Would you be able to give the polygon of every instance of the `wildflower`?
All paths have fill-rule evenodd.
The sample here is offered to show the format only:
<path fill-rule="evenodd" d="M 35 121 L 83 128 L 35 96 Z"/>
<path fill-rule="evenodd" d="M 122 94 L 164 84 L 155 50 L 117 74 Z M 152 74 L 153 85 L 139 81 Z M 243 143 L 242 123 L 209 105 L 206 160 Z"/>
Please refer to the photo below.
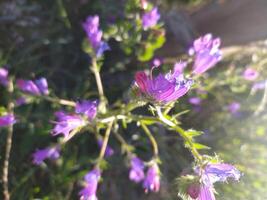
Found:
<path fill-rule="evenodd" d="M 80 198 L 80 200 L 97 200 L 96 191 L 97 193 L 98 182 L 99 180 L 101 175 L 100 170 L 96 169 L 94 169 L 85 175 L 84 179 L 86 183 L 85 187 L 79 192 Z"/>
<path fill-rule="evenodd" d="M 144 171 L 144 165 L 143 161 L 138 158 L 138 157 L 135 156 L 131 158 L 131 168 L 129 174 L 129 179 L 137 183 L 138 183 L 143 180 L 145 176 Z"/>
<path fill-rule="evenodd" d="M 99 30 L 99 16 L 95 15 L 96 16 L 91 16 L 87 17 L 86 21 L 82 24 L 83 28 L 87 35 L 88 40 L 94 50 L 95 53 L 97 57 L 99 57 L 105 52 L 103 51 L 109 50 L 109 47 L 107 43 L 102 41 L 102 36 L 103 34 L 101 30 Z"/>
<path fill-rule="evenodd" d="M 56 135 L 63 134 L 66 139 L 68 137 L 70 132 L 75 129 L 78 128 L 80 128 L 86 125 L 86 123 L 84 119 L 80 116 L 79 115 L 75 115 L 67 114 L 61 111 L 62 112 L 56 112 L 55 114 L 58 119 L 58 120 L 56 123 L 56 125 L 52 131 L 52 135 Z"/>
<path fill-rule="evenodd" d="M 7 86 L 8 82 L 8 70 L 7 70 L 4 68 L 0 68 L 0 84 L 4 85 L 2 86 Z"/>
<path fill-rule="evenodd" d="M 50 147 L 43 149 L 39 150 L 35 150 L 37 151 L 33 154 L 33 163 L 37 165 L 38 165 L 42 164 L 45 159 L 50 159 L 55 160 L 59 158 L 60 156 L 59 150 L 58 147 Z"/>
<path fill-rule="evenodd" d="M 193 97 L 189 98 L 189 103 L 193 104 L 194 105 L 200 105 L 202 100 L 198 97 Z"/>
<path fill-rule="evenodd" d="M 256 91 L 264 89 L 266 85 L 267 81 L 265 80 L 258 82 L 253 84 L 252 89 L 253 92 L 257 92 Z"/>
<path fill-rule="evenodd" d="M 155 26 L 160 18 L 160 13 L 159 15 L 158 8 L 156 7 L 151 10 L 143 14 L 142 19 L 142 24 L 144 29 L 147 29 L 152 27 Z"/>
<path fill-rule="evenodd" d="M 214 190 L 213 185 L 216 182 L 225 182 L 230 178 L 237 181 L 240 179 L 240 172 L 233 166 L 229 164 L 222 163 L 219 163 L 215 164 L 208 164 L 203 170 L 197 169 L 196 172 L 200 177 L 199 181 L 201 182 L 199 183 L 194 183 L 188 186 L 187 193 L 191 198 L 199 200 L 215 200 Z"/>
<path fill-rule="evenodd" d="M 229 104 L 227 108 L 229 109 L 227 110 L 233 114 L 236 114 L 240 109 L 240 103 L 236 102 L 231 102 L 233 103 Z"/>
<path fill-rule="evenodd" d="M 97 113 L 97 109 L 98 103 L 97 101 L 90 101 L 85 100 L 81 101 L 77 103 L 76 102 L 75 112 L 78 114 L 83 114 L 87 116 L 89 120 L 90 120 L 94 119 Z"/>
<path fill-rule="evenodd" d="M 193 72 L 191 73 L 197 74 L 201 74 L 213 67 L 222 59 L 222 53 L 219 48 L 221 43 L 220 39 L 218 38 L 213 39 L 212 35 L 211 34 L 207 34 L 203 37 L 201 37 L 195 40 L 192 48 L 190 48 L 189 53 L 191 55 L 195 55 L 195 59 L 193 67 Z"/>
<path fill-rule="evenodd" d="M 160 188 L 160 173 L 158 165 L 155 162 L 148 170 L 144 181 L 143 184 L 144 189 L 145 187 L 145 192 L 148 192 L 149 190 L 154 192 L 158 192 Z"/>
<path fill-rule="evenodd" d="M 47 80 L 46 79 L 42 77 L 42 78 L 39 79 L 35 81 L 35 83 L 37 86 L 41 94 L 46 95 L 50 94 L 49 93 Z"/>
<path fill-rule="evenodd" d="M 177 73 L 182 74 L 183 73 L 185 68 L 186 68 L 187 64 L 187 62 L 178 62 L 174 64 L 174 68 Z"/>
<path fill-rule="evenodd" d="M 247 68 L 243 73 L 243 78 L 246 80 L 251 81 L 255 81 L 253 80 L 257 79 L 258 75 L 259 75 L 258 71 L 255 71 L 257 70 L 251 68 Z"/>
<path fill-rule="evenodd" d="M 149 100 L 155 101 L 161 103 L 166 103 L 170 102 L 175 101 L 179 98 L 187 93 L 190 88 L 192 84 L 192 82 L 193 81 L 184 79 L 183 75 L 178 71 L 177 72 L 175 67 L 173 73 L 169 72 L 168 74 L 164 75 L 160 74 L 156 77 L 155 78 L 152 76 L 152 72 L 153 68 L 151 70 L 150 76 L 147 75 L 143 72 L 137 72 L 135 76 L 135 82 L 140 94 L 141 94 Z"/>
<path fill-rule="evenodd" d="M 5 114 L 7 115 L 0 116 L 0 127 L 8 126 L 13 124 L 16 123 L 16 120 L 14 115 L 12 114 Z"/>
<path fill-rule="evenodd" d="M 114 154 L 114 150 L 109 146 L 107 145 L 105 152 L 105 157 L 109 157 L 113 155 Z M 103 140 L 102 139 L 98 139 L 97 141 L 97 145 L 98 144 L 100 148 L 102 148 L 103 142 Z"/>
<path fill-rule="evenodd" d="M 21 79 L 17 80 L 17 87 L 23 91 L 34 95 L 47 95 L 49 94 L 47 80 L 45 78 L 41 78 L 39 79 L 34 81 L 30 80 L 23 80 Z"/>

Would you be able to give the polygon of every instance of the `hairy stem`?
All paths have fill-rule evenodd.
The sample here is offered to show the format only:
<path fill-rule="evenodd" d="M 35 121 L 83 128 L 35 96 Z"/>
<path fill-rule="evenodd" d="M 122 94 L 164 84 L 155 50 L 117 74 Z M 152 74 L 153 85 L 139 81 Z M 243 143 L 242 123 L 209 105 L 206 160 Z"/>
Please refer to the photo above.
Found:
<path fill-rule="evenodd" d="M 9 125 L 8 127 L 8 131 L 6 141 L 5 155 L 3 167 L 3 173 L 2 177 L 3 185 L 3 195 L 5 200 L 9 200 L 10 199 L 10 195 L 8 186 L 9 182 L 8 176 L 9 168 L 9 162 L 12 145 L 13 129 L 13 125 Z M 14 90 L 13 84 L 13 80 L 9 80 L 7 90 L 9 94 L 9 97 L 11 97 Z M 8 112 L 9 114 L 13 114 L 14 113 L 13 108 L 14 110 L 14 104 L 11 99 L 9 99 L 8 108 Z"/>
<path fill-rule="evenodd" d="M 159 119 L 167 125 L 179 133 L 182 138 L 186 141 L 189 146 L 192 153 L 195 159 L 201 162 L 202 162 L 202 157 L 194 146 L 192 139 L 189 137 L 187 135 L 183 129 L 173 122 L 168 119 L 162 114 L 161 109 L 160 107 L 156 107 L 156 108 L 158 115 Z"/>
<path fill-rule="evenodd" d="M 108 125 L 107 130 L 106 128 L 105 136 L 104 136 L 102 145 L 99 156 L 98 160 L 97 165 L 99 165 L 101 160 L 103 160 L 103 159 L 105 155 L 106 150 L 109 138 L 113 124 L 114 121 L 111 121 Z"/>
<path fill-rule="evenodd" d="M 91 69 L 94 74 L 98 90 L 100 101 L 100 108 L 101 108 L 103 113 L 107 112 L 106 111 L 106 99 L 104 93 L 104 91 L 101 79 L 100 74 L 98 67 L 96 58 L 94 56 L 92 59 L 92 67 Z"/>
<path fill-rule="evenodd" d="M 146 134 L 150 140 L 153 148 L 155 158 L 156 157 L 158 156 L 158 146 L 156 141 L 154 137 L 148 128 L 144 123 L 140 122 L 141 126 Z"/>

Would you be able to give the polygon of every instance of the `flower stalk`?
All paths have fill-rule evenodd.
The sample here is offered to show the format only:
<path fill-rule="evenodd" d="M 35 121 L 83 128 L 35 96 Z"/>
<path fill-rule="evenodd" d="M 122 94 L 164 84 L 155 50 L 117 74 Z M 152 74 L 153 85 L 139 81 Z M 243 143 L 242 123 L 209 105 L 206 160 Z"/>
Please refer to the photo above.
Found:
<path fill-rule="evenodd" d="M 9 200 L 10 199 L 9 186 L 8 188 L 9 181 L 8 177 L 9 171 L 9 162 L 12 145 L 13 129 L 13 124 L 10 124 L 8 127 L 7 133 L 6 144 L 4 161 L 3 168 L 3 173 L 2 177 L 3 185 L 3 195 L 5 200 Z M 11 78 L 8 82 L 7 89 L 10 98 L 12 96 L 14 89 L 13 82 Z M 12 114 L 13 116 L 14 110 L 14 104 L 11 98 L 9 99 L 8 108 L 8 113 Z"/>

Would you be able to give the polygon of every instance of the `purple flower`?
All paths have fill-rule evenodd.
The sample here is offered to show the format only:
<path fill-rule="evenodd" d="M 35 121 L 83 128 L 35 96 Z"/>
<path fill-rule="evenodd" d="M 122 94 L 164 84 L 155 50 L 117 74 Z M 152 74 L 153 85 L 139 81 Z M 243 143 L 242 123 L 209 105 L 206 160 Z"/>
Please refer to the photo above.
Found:
<path fill-rule="evenodd" d="M 243 73 L 243 78 L 246 80 L 251 81 L 255 81 L 253 80 L 257 79 L 258 75 L 259 75 L 258 71 L 255 71 L 257 70 L 251 68 L 247 68 Z"/>
<path fill-rule="evenodd" d="M 13 124 L 16 123 L 16 120 L 14 115 L 12 114 L 5 114 L 7 115 L 0 116 L 0 127 L 8 126 Z"/>
<path fill-rule="evenodd" d="M 84 119 L 80 116 L 79 115 L 75 115 L 67 114 L 63 112 L 56 112 L 55 114 L 58 119 L 54 128 L 52 131 L 52 135 L 56 135 L 63 134 L 65 138 L 68 138 L 70 132 L 75 129 L 78 128 L 80 128 L 86 125 L 86 123 Z"/>
<path fill-rule="evenodd" d="M 240 109 L 241 105 L 240 107 L 240 103 L 236 102 L 231 102 L 233 103 L 229 104 L 227 108 L 229 112 L 233 113 L 231 114 L 236 114 Z"/>
<path fill-rule="evenodd" d="M 37 86 L 41 94 L 46 95 L 50 94 L 49 93 L 47 80 L 46 79 L 42 77 L 42 78 L 39 79 L 35 81 L 35 83 Z"/>
<path fill-rule="evenodd" d="M 99 16 L 95 15 L 96 16 L 91 16 L 87 17 L 86 21 L 82 24 L 83 28 L 87 35 L 88 40 L 90 43 L 95 52 L 96 56 L 99 57 L 103 54 L 103 52 L 110 49 L 107 43 L 103 42 L 102 40 L 102 36 L 103 34 L 101 30 L 99 30 Z"/>
<path fill-rule="evenodd" d="M 144 29 L 147 29 L 151 27 L 155 26 L 160 18 L 160 13 L 159 15 L 158 8 L 156 7 L 154 8 L 148 12 L 144 13 L 142 17 L 142 24 Z"/>
<path fill-rule="evenodd" d="M 33 154 L 33 163 L 37 165 L 38 165 L 42 164 L 45 159 L 50 159 L 55 160 L 59 158 L 60 156 L 59 150 L 58 147 L 50 147 L 43 149 L 39 150 L 35 150 L 37 151 Z"/>
<path fill-rule="evenodd" d="M 256 92 L 256 91 L 264 89 L 266 85 L 267 81 L 265 80 L 258 82 L 253 84 L 252 89 L 252 91 Z"/>
<path fill-rule="evenodd" d="M 209 164 L 205 167 L 204 172 L 201 178 L 202 178 L 203 183 L 208 186 L 210 186 L 214 184 L 216 182 L 226 182 L 228 178 L 230 178 L 236 181 L 238 181 L 239 180 L 241 175 L 239 170 L 238 170 L 233 166 L 229 164 L 222 163 L 218 163 L 216 164 Z"/>
<path fill-rule="evenodd" d="M 214 191 L 213 187 L 208 187 L 204 185 L 201 185 L 200 188 L 199 197 L 198 195 L 198 200 L 216 200 L 215 197 L 214 193 L 213 189 Z"/>
<path fill-rule="evenodd" d="M 174 69 L 173 73 L 169 73 L 164 76 L 164 75 L 160 74 L 155 78 L 153 78 L 152 73 L 153 68 L 151 71 L 151 75 L 147 76 L 144 72 L 137 72 L 135 76 L 136 86 L 138 87 L 140 94 L 144 95 L 148 100 L 150 100 L 162 103 L 166 103 L 170 102 L 175 101 L 179 98 L 187 93 L 190 88 L 192 84 L 192 80 L 186 80 L 184 79 L 182 74 L 174 68 Z"/>
<path fill-rule="evenodd" d="M 191 55 L 195 55 L 195 59 L 193 67 L 193 73 L 196 74 L 201 74 L 213 67 L 222 59 L 222 53 L 219 48 L 221 43 L 220 39 L 218 38 L 213 39 L 212 35 L 211 34 L 207 34 L 203 37 L 201 37 L 195 40 L 192 48 L 190 48 L 189 53 Z"/>
<path fill-rule="evenodd" d="M 131 158 L 131 168 L 129 174 L 129 179 L 137 183 L 138 183 L 143 180 L 145 176 L 144 171 L 144 165 L 143 161 L 138 158 L 138 157 L 135 156 Z"/>
<path fill-rule="evenodd" d="M 107 145 L 105 152 L 105 157 L 109 157 L 113 155 L 114 154 L 114 150 L 109 146 Z M 98 139 L 97 141 L 97 145 L 98 144 L 100 148 L 102 148 L 103 142 L 103 140 L 102 139 Z"/>
<path fill-rule="evenodd" d="M 80 198 L 80 200 L 97 200 L 96 191 L 97 193 L 98 182 L 100 178 L 101 174 L 99 170 L 97 169 L 95 169 L 89 172 L 89 173 L 85 175 L 84 179 L 86 183 L 85 187 L 79 192 Z"/>
<path fill-rule="evenodd" d="M 178 62 L 174 64 L 174 71 L 175 71 L 180 74 L 182 74 L 183 73 L 185 68 L 186 68 L 187 64 L 187 62 Z"/>
<path fill-rule="evenodd" d="M 193 104 L 194 105 L 200 105 L 202 101 L 203 100 L 198 97 L 192 97 L 190 98 L 189 99 L 189 103 Z"/>
<path fill-rule="evenodd" d="M 8 82 L 8 70 L 7 70 L 4 68 L 0 68 L 0 84 L 4 85 L 2 86 L 7 86 Z"/>
<path fill-rule="evenodd" d="M 76 103 L 75 112 L 79 114 L 83 114 L 87 116 L 89 120 L 90 120 L 94 119 L 97 113 L 97 109 L 98 103 L 97 101 L 90 101 L 84 100 Z"/>
<path fill-rule="evenodd" d="M 199 200 L 215 200 L 214 190 L 213 185 L 216 182 L 226 182 L 228 178 L 238 181 L 240 178 L 240 172 L 233 166 L 229 164 L 221 163 L 219 163 L 215 164 L 209 164 L 203 169 L 202 170 L 198 168 L 196 171 L 197 175 L 200 176 L 200 183 L 194 183 L 188 186 L 187 193 L 191 198 Z M 198 188 L 193 188 L 195 187 L 200 187 Z"/>
<path fill-rule="evenodd" d="M 144 181 L 143 184 L 144 189 L 145 187 L 145 192 L 151 191 L 156 192 L 158 192 L 160 188 L 160 173 L 158 165 L 155 162 L 148 170 Z"/>
<path fill-rule="evenodd" d="M 49 94 L 47 80 L 45 78 L 41 78 L 35 81 L 29 80 L 18 79 L 16 83 L 18 88 L 25 92 L 35 95 L 47 95 Z"/>

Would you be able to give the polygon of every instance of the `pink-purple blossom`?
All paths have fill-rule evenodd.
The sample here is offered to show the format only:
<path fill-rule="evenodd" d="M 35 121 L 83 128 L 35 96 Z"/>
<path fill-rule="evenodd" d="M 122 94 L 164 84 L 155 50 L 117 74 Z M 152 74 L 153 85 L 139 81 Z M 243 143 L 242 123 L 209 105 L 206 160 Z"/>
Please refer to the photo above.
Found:
<path fill-rule="evenodd" d="M 114 154 L 114 150 L 108 145 L 107 145 L 104 156 L 107 157 L 109 157 L 113 155 Z M 102 148 L 103 142 L 103 140 L 102 139 L 98 139 L 97 142 L 98 146 L 101 148 Z"/>
<path fill-rule="evenodd" d="M 222 53 L 220 49 L 219 48 L 221 44 L 220 38 L 215 38 L 214 40 L 212 34 L 206 34 L 206 35 L 195 40 L 192 48 L 190 48 L 189 53 L 191 55 L 195 55 L 195 58 L 193 66 L 193 72 L 191 73 L 197 74 L 201 74 L 213 67 L 222 59 Z"/>
<path fill-rule="evenodd" d="M 7 86 L 8 82 L 8 70 L 4 68 L 0 68 L 0 84 L 4 85 L 2 86 Z"/>
<path fill-rule="evenodd" d="M 89 120 L 93 120 L 95 117 L 97 113 L 97 111 L 98 101 L 93 101 L 84 100 L 80 101 L 76 103 L 75 112 L 78 114 L 83 114 L 87 116 Z"/>
<path fill-rule="evenodd" d="M 236 102 L 233 102 L 227 106 L 228 111 L 233 114 L 235 114 L 239 111 L 241 106 L 240 103 Z"/>
<path fill-rule="evenodd" d="M 96 169 L 94 169 L 85 175 L 84 179 L 85 183 L 85 187 L 79 192 L 80 198 L 80 200 L 97 200 L 97 196 L 96 195 L 98 184 L 101 174 L 100 170 Z"/>
<path fill-rule="evenodd" d="M 152 69 L 149 77 L 145 72 L 137 72 L 135 76 L 135 82 L 140 94 L 149 100 L 161 103 L 166 103 L 174 101 L 186 94 L 190 88 L 192 84 L 192 82 L 193 81 L 184 79 L 183 74 L 182 74 L 174 68 L 173 72 L 170 72 L 165 75 L 161 74 L 154 78 L 152 75 Z"/>
<path fill-rule="evenodd" d="M 16 120 L 14 115 L 12 114 L 5 114 L 7 115 L 0 116 L 0 127 L 2 127 L 12 125 L 17 122 L 16 121 Z"/>
<path fill-rule="evenodd" d="M 138 157 L 135 156 L 131 158 L 131 168 L 129 174 L 129 179 L 137 183 L 141 182 L 145 177 L 144 170 L 144 165 L 143 161 L 138 158 Z"/>
<path fill-rule="evenodd" d="M 208 164 L 203 168 L 205 169 L 196 169 L 196 173 L 199 177 L 200 182 L 198 183 L 193 183 L 187 187 L 187 193 L 191 198 L 199 200 L 215 200 L 214 190 L 213 185 L 216 182 L 225 182 L 229 179 L 231 179 L 237 181 L 239 180 L 241 175 L 239 170 L 238 170 L 233 166 L 229 164 L 223 163 L 218 163 L 214 164 Z"/>
<path fill-rule="evenodd" d="M 36 150 L 34 154 L 33 152 L 33 163 L 37 165 L 39 165 L 43 163 L 45 159 L 49 159 L 54 160 L 58 159 L 60 157 L 59 148 L 57 147 L 49 147 L 47 148 L 39 150 Z"/>
<path fill-rule="evenodd" d="M 145 192 L 151 191 L 154 192 L 158 192 L 160 188 L 160 171 L 158 165 L 155 163 L 153 163 L 153 165 L 149 167 L 148 171 L 147 171 L 145 179 L 143 183 L 143 186 L 145 190 Z"/>
<path fill-rule="evenodd" d="M 103 33 L 102 32 L 99 28 L 99 16 L 95 15 L 96 16 L 88 16 L 86 20 L 82 25 L 85 32 L 86 32 L 87 38 L 95 53 L 97 57 L 99 57 L 105 52 L 103 51 L 109 50 L 109 47 L 107 43 L 103 41 L 102 42 L 102 37 Z"/>
<path fill-rule="evenodd" d="M 56 135 L 63 134 L 65 138 L 69 138 L 68 137 L 71 131 L 75 129 L 80 128 L 86 125 L 86 122 L 81 116 L 72 114 L 68 114 L 64 112 L 60 111 L 62 112 L 56 112 L 55 114 L 57 118 L 57 121 L 54 123 L 56 124 L 53 130 L 52 131 L 52 135 Z"/>
<path fill-rule="evenodd" d="M 33 81 L 32 80 L 28 80 L 18 79 L 16 83 L 18 88 L 23 91 L 34 95 L 48 95 L 49 93 L 48 88 L 48 84 L 46 79 L 45 78 L 41 78 Z"/>
<path fill-rule="evenodd" d="M 193 105 L 200 105 L 202 101 L 202 99 L 198 97 L 193 97 L 189 98 L 189 103 Z"/>
<path fill-rule="evenodd" d="M 159 15 L 158 9 L 159 8 L 155 7 L 154 8 L 147 12 L 143 14 L 142 19 L 142 24 L 144 29 L 147 29 L 153 27 L 157 24 L 159 19 L 160 19 L 160 13 Z"/>
<path fill-rule="evenodd" d="M 258 78 L 259 74 L 260 73 L 256 70 L 252 68 L 247 68 L 243 73 L 243 77 L 244 79 L 249 81 L 253 81 Z"/>

